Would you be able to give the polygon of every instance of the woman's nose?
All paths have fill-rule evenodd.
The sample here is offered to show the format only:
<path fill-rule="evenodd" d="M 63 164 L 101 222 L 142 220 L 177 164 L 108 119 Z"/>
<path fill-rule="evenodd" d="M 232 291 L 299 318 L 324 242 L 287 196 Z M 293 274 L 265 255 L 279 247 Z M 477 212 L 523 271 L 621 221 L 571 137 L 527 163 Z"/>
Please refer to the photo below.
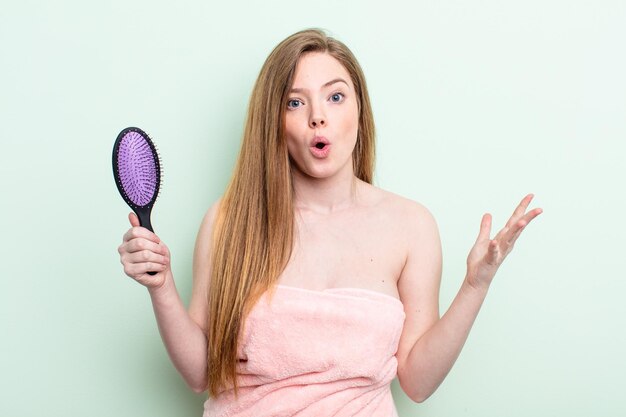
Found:
<path fill-rule="evenodd" d="M 312 118 L 311 121 L 311 127 L 314 128 L 321 127 L 325 125 L 325 120 L 322 118 Z"/>
<path fill-rule="evenodd" d="M 327 122 L 326 121 L 325 115 L 323 113 L 320 108 L 314 108 L 311 113 L 309 123 L 311 128 L 319 128 L 325 126 Z"/>

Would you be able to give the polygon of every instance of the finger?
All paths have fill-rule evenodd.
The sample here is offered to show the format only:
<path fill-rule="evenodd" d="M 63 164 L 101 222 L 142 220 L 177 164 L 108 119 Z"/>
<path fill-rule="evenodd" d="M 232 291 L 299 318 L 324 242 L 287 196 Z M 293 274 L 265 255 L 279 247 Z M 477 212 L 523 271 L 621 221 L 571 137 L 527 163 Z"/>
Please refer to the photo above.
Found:
<path fill-rule="evenodd" d="M 527 194 L 521 201 L 514 211 L 506 225 L 506 227 L 511 227 L 517 220 L 523 216 L 527 209 L 534 196 L 533 194 Z"/>
<path fill-rule="evenodd" d="M 525 220 L 527 224 L 529 223 L 535 218 L 542 213 L 543 213 L 543 209 L 539 208 L 535 208 L 527 213 L 523 216 L 523 220 Z"/>
<path fill-rule="evenodd" d="M 124 261 L 131 264 L 155 263 L 156 264 L 169 265 L 169 258 L 163 255 L 146 250 L 130 253 L 124 256 Z"/>
<path fill-rule="evenodd" d="M 140 278 L 147 276 L 151 279 L 153 278 L 146 273 L 151 272 L 161 272 L 167 269 L 166 265 L 156 263 L 146 262 L 147 263 L 131 264 L 125 264 L 124 269 L 125 274 L 141 282 Z"/>
<path fill-rule="evenodd" d="M 524 220 L 520 220 L 510 229 L 505 238 L 506 243 L 511 247 L 513 246 L 519 236 L 526 226 L 528 224 Z"/>
<path fill-rule="evenodd" d="M 123 237 L 123 241 L 126 242 L 136 238 L 142 238 L 147 239 L 158 244 L 160 240 L 157 235 L 145 228 L 140 226 L 135 226 L 130 229 L 125 233 Z"/>
<path fill-rule="evenodd" d="M 136 214 L 132 212 L 130 214 L 129 212 L 128 218 L 131 225 L 131 226 L 135 227 L 140 226 L 140 223 L 138 218 Z"/>
<path fill-rule="evenodd" d="M 122 254 L 120 261 L 124 267 L 124 270 L 127 275 L 136 279 L 138 276 L 150 271 L 160 271 L 166 269 L 170 264 L 170 259 L 167 257 L 147 251 L 142 252 L 128 253 Z"/>
<path fill-rule="evenodd" d="M 147 250 L 151 251 L 155 253 L 169 257 L 169 252 L 164 244 L 160 243 L 156 243 L 147 239 L 141 238 L 135 238 L 126 243 L 124 248 L 126 252 L 131 253 Z"/>
<path fill-rule="evenodd" d="M 488 250 L 487 253 L 486 258 L 486 262 L 491 265 L 496 265 L 497 263 L 498 258 L 499 254 L 499 246 L 498 241 L 494 239 L 489 242 Z"/>
<path fill-rule="evenodd" d="M 543 212 L 541 208 L 536 208 L 527 213 L 511 228 L 507 241 L 510 245 L 514 244 L 517 239 L 528 224 L 536 217 Z"/>
<path fill-rule="evenodd" d="M 485 240 L 489 240 L 489 238 L 491 230 L 492 219 L 491 214 L 487 213 L 483 215 L 479 232 L 476 242 L 484 241 Z"/>

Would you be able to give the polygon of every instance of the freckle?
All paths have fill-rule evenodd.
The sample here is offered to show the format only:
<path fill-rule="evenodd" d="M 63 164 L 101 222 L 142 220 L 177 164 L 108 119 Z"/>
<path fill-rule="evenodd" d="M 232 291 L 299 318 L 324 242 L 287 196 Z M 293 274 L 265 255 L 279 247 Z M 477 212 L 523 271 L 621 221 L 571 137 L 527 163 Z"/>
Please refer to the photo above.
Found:
<path fill-rule="evenodd" d="M 370 262 L 373 262 L 373 258 L 370 258 Z"/>

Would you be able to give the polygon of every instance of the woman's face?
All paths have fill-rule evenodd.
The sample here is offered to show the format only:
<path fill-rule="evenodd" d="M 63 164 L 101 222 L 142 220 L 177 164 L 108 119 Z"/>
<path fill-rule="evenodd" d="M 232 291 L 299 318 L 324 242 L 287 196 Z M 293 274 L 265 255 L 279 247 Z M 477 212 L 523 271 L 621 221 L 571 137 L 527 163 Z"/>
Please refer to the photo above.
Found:
<path fill-rule="evenodd" d="M 318 178 L 329 178 L 339 173 L 349 172 L 353 175 L 352 154 L 357 140 L 359 112 L 355 90 L 348 72 L 340 62 L 327 53 L 305 53 L 298 62 L 291 91 L 289 92 L 285 114 L 285 138 L 290 156 L 295 166 L 295 170 L 309 177 Z"/>

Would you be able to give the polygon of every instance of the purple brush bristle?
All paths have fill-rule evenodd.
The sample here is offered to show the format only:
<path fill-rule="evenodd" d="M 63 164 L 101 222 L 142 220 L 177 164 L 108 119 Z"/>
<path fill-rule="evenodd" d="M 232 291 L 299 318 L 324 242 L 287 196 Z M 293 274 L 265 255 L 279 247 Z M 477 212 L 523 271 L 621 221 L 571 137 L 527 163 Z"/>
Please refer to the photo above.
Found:
<path fill-rule="evenodd" d="M 157 192 L 158 184 L 158 168 L 150 145 L 146 139 L 140 134 L 134 131 L 130 131 L 124 135 L 120 142 L 119 147 L 117 165 L 121 185 L 128 198 L 137 206 L 144 206 L 150 203 Z"/>

